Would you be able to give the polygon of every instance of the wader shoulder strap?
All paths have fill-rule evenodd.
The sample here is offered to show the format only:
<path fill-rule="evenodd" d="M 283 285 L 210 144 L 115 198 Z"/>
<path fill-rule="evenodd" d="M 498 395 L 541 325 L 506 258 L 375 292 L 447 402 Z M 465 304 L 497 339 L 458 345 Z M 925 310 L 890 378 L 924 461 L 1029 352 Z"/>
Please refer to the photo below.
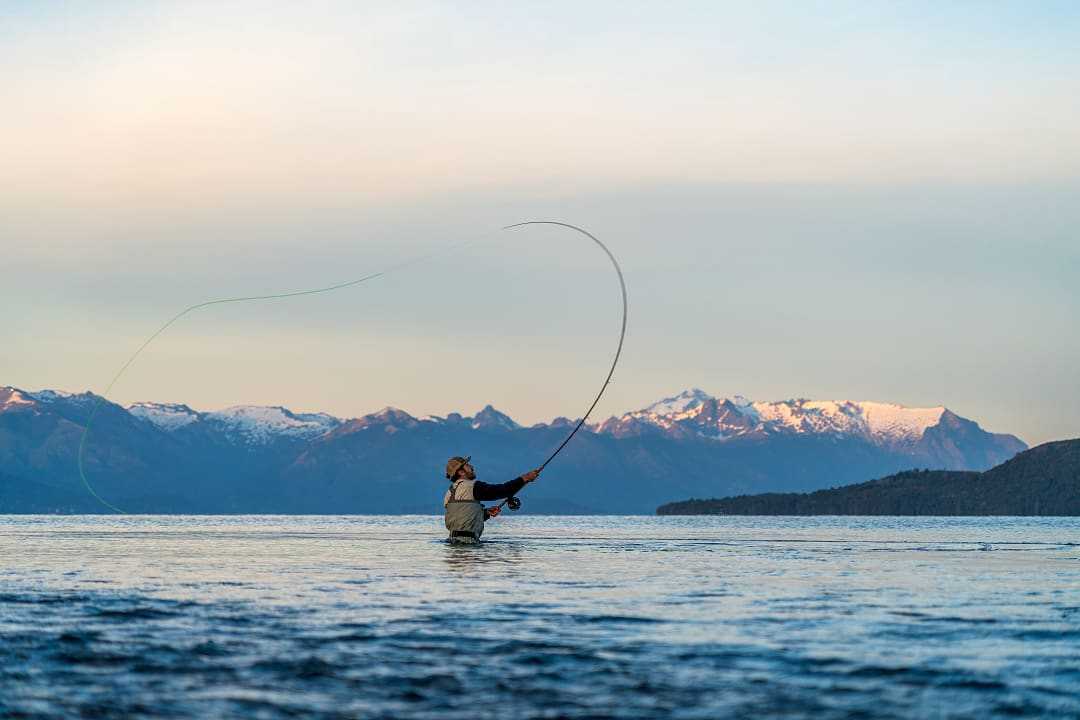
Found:
<path fill-rule="evenodd" d="M 472 499 L 458 499 L 456 496 L 459 486 L 465 482 L 463 479 L 453 482 L 449 491 L 450 497 L 445 504 L 456 503 L 474 503 L 479 504 L 479 501 Z"/>

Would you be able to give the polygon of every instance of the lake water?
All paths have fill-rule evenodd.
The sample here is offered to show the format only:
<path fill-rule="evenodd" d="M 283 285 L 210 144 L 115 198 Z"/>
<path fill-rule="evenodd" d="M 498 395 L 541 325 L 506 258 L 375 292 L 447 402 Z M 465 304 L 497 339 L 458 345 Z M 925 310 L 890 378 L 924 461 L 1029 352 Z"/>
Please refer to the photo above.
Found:
<path fill-rule="evenodd" d="M 489 524 L 484 546 L 454 548 L 444 543 L 440 517 L 189 517 L 167 516 L 0 517 L 0 716 L 28 717 L 625 718 L 890 718 L 1080 717 L 1080 519 L 986 518 L 781 518 L 502 517 Z"/>

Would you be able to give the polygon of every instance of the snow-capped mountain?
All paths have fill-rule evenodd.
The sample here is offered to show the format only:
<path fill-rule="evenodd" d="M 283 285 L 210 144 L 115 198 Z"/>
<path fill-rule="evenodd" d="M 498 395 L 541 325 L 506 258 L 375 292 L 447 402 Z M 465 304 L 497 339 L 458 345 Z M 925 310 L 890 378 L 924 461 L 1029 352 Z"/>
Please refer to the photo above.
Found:
<path fill-rule="evenodd" d="M 220 411 L 206 413 L 206 421 L 220 425 L 227 430 L 255 443 L 265 443 L 276 437 L 283 436 L 301 439 L 312 439 L 328 433 L 341 424 L 342 420 L 324 413 L 298 414 L 279 406 L 245 406 L 233 406 Z"/>
<path fill-rule="evenodd" d="M 950 411 L 943 406 L 924 408 L 911 408 L 896 404 L 868 401 L 794 399 L 774 402 L 754 402 L 738 395 L 731 398 L 716 398 L 699 389 L 690 389 L 639 410 L 609 419 L 599 425 L 599 432 L 625 437 L 658 431 L 676 437 L 700 437 L 723 440 L 741 437 L 765 437 L 773 435 L 809 435 L 858 437 L 879 446 L 895 448 L 920 442 L 928 429 L 938 426 Z"/>
<path fill-rule="evenodd" d="M 474 429 L 505 430 L 511 430 L 518 429 L 520 426 L 507 415 L 495 409 L 492 405 L 488 404 L 472 419 L 471 426 Z"/>
<path fill-rule="evenodd" d="M 30 394 L 12 387 L 0 388 L 0 411 L 13 409 L 19 406 L 32 406 L 35 402 Z"/>
<path fill-rule="evenodd" d="M 78 406 L 85 407 L 92 403 L 97 397 L 90 393 L 75 394 L 47 389 L 33 392 L 23 390 L 9 386 L 2 386 L 0 390 L 0 412 L 20 406 L 25 406 L 30 408 L 61 404 L 69 407 Z"/>
<path fill-rule="evenodd" d="M 134 416 L 146 421 L 163 430 L 170 431 L 178 429 L 199 421 L 203 416 L 186 405 L 180 404 L 155 403 L 147 402 L 138 402 L 127 407 L 128 411 Z"/>
<path fill-rule="evenodd" d="M 278 437 L 288 437 L 307 440 L 326 434 L 340 425 L 343 421 L 326 413 L 299 414 L 280 406 L 257 406 L 245 405 L 229 407 L 219 411 L 199 412 L 183 404 L 139 402 L 127 407 L 130 413 L 162 430 L 171 432 L 190 427 L 196 423 L 203 423 L 234 437 L 256 444 L 265 444 Z"/>
<path fill-rule="evenodd" d="M 765 439 L 775 436 L 811 436 L 860 439 L 879 447 L 901 450 L 912 447 L 925 440 L 928 430 L 960 422 L 979 427 L 942 406 L 913 408 L 891 403 L 867 401 L 795 399 L 769 402 L 751 401 L 740 395 L 722 399 L 695 388 L 660 400 L 644 408 L 586 426 L 586 431 L 622 438 L 659 434 L 676 440 L 703 439 L 726 441 L 737 439 Z M 202 426 L 252 444 L 264 444 L 278 438 L 311 440 L 335 431 L 350 432 L 373 426 L 403 430 L 425 423 L 456 426 L 464 422 L 473 430 L 504 431 L 524 429 L 518 423 L 489 404 L 471 418 L 454 412 L 444 417 L 429 415 L 417 418 L 402 410 L 390 407 L 353 420 L 344 420 L 325 413 L 295 413 L 286 407 L 243 405 L 212 411 L 197 411 L 184 404 L 137 402 L 125 408 L 131 415 L 168 433 Z M 98 397 L 88 392 L 78 395 L 52 390 L 29 392 L 11 387 L 0 388 L 0 411 L 25 406 L 87 407 Z M 538 423 L 530 429 L 567 427 L 573 422 L 561 416 L 550 423 Z"/>
<path fill-rule="evenodd" d="M 457 413 L 442 417 L 431 415 L 417 418 L 402 410 L 391 407 L 351 420 L 344 420 L 325 413 L 295 413 L 281 406 L 234 406 L 218 411 L 200 412 L 182 404 L 139 402 L 126 407 L 130 413 L 162 430 L 172 432 L 199 422 L 212 425 L 234 436 L 255 444 L 264 444 L 279 436 L 311 440 L 339 429 L 343 432 L 350 432 L 376 426 L 393 431 L 415 427 L 419 423 L 450 424 L 465 423 L 473 430 L 513 430 L 521 427 L 507 415 L 488 405 L 472 417 L 463 417 Z"/>
<path fill-rule="evenodd" d="M 346 421 L 323 413 L 298 413 L 279 406 L 243 406 L 207 411 L 180 404 L 142 402 L 123 407 L 91 393 L 74 394 L 0 387 L 0 512 L 89 512 L 101 509 L 74 469 L 80 446 L 85 441 L 84 469 L 98 492 L 126 509 L 153 512 L 429 512 L 426 493 L 441 482 L 446 456 L 473 454 L 482 465 L 485 480 L 506 481 L 543 459 L 563 441 L 575 421 L 564 418 L 524 427 L 489 405 L 473 415 L 415 416 L 393 407 Z M 1012 435 L 992 434 L 943 407 L 913 408 L 877 402 L 791 400 L 756 403 L 741 397 L 716 398 L 700 390 L 688 390 L 638 410 L 584 427 L 532 492 L 546 512 L 650 512 L 661 503 L 680 498 L 811 490 L 870 479 L 910 468 L 984 470 L 1010 458 L 1027 446 Z M 83 433 L 91 413 L 96 411 L 91 432 Z"/>

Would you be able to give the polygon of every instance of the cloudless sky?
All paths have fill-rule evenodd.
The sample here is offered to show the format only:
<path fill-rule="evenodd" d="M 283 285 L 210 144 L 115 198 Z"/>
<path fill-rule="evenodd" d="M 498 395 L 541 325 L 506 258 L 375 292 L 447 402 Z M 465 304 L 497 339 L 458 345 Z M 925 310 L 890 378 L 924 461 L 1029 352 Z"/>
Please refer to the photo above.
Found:
<path fill-rule="evenodd" d="M 582 413 L 604 374 L 617 333 L 618 287 L 602 253 L 576 236 L 546 228 L 499 232 L 502 225 L 538 217 L 585 225 L 608 242 L 625 266 L 632 311 L 624 361 L 597 415 L 632 410 L 687 387 L 766 400 L 804 397 L 944 405 L 992 430 L 1016 433 L 1030 443 L 1080 435 L 1080 299 L 1080 6 L 1073 2 L 571 3 L 80 3 L 44 2 L 0 4 L 0 385 L 100 391 L 137 345 L 178 309 L 205 299 L 299 289 L 348 280 L 435 251 L 430 260 L 359 287 L 311 298 L 208 309 L 187 317 L 150 349 L 114 389 L 111 400 L 182 401 L 204 410 L 252 402 L 356 416 L 391 404 L 417 414 L 475 411 L 489 401 L 523 423 Z"/>

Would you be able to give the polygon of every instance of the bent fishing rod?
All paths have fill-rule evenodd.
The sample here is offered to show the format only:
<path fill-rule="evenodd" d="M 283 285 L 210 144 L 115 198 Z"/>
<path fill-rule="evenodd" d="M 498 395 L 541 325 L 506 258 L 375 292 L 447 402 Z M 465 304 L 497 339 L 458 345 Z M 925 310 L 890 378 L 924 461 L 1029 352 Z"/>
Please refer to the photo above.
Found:
<path fill-rule="evenodd" d="M 611 366 L 599 391 L 589 407 L 568 435 L 537 469 L 540 473 L 560 453 L 583 426 L 599 402 L 611 381 L 621 355 L 627 326 L 628 304 L 626 286 L 621 268 L 616 258 L 607 246 L 590 232 L 571 224 L 563 222 L 538 220 L 519 223 L 503 227 L 504 231 L 531 225 L 552 225 L 571 229 L 587 237 L 600 247 L 610 260 L 617 276 L 621 294 L 622 312 L 621 323 L 617 346 Z M 514 495 L 497 504 L 496 508 L 500 509 L 506 504 L 512 511 L 519 509 L 521 505 L 520 500 Z"/>

